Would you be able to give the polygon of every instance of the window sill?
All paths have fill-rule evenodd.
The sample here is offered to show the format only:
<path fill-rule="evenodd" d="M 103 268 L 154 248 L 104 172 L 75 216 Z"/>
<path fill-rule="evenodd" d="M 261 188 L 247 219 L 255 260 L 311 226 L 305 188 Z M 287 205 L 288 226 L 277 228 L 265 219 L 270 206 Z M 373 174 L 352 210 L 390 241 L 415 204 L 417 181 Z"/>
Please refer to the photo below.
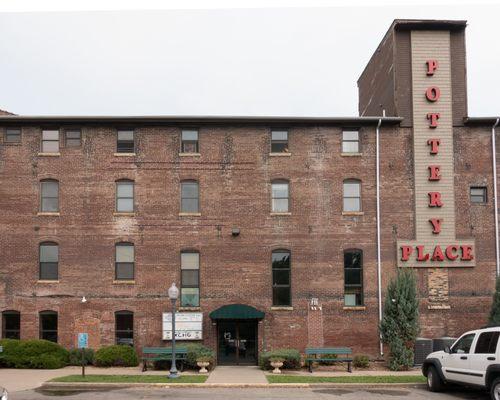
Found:
<path fill-rule="evenodd" d="M 59 280 L 37 280 L 37 283 L 46 284 L 56 284 L 60 282 Z"/>
<path fill-rule="evenodd" d="M 135 157 L 136 155 L 136 153 L 114 153 L 114 156 L 117 157 Z"/>
<path fill-rule="evenodd" d="M 343 309 L 345 311 L 364 311 L 366 310 L 366 306 L 344 306 Z"/>
<path fill-rule="evenodd" d="M 135 217 L 135 212 L 113 212 L 113 216 L 117 216 L 130 217 Z"/>
<path fill-rule="evenodd" d="M 201 157 L 201 153 L 178 153 L 179 157 Z"/>
<path fill-rule="evenodd" d="M 270 215 L 273 216 L 290 216 L 293 214 L 290 212 L 271 212 Z"/>
<path fill-rule="evenodd" d="M 201 215 L 201 213 L 179 213 L 178 215 L 181 217 L 200 217 Z"/>
<path fill-rule="evenodd" d="M 134 280 L 115 280 L 114 279 L 113 284 L 123 284 L 128 285 L 126 284 L 132 285 L 136 283 L 136 281 Z"/>
<path fill-rule="evenodd" d="M 272 157 L 288 157 L 292 155 L 292 153 L 282 152 L 284 153 L 269 153 L 269 156 Z"/>
<path fill-rule="evenodd" d="M 178 311 L 201 311 L 201 307 L 180 307 L 179 306 Z"/>
<path fill-rule="evenodd" d="M 60 216 L 60 212 L 39 212 L 38 211 L 37 216 Z"/>
<path fill-rule="evenodd" d="M 272 306 L 271 309 L 273 311 L 292 311 L 294 310 L 293 306 Z"/>
<path fill-rule="evenodd" d="M 351 211 L 353 212 L 342 212 L 342 215 L 345 216 L 363 216 L 364 214 L 364 212 L 355 212 Z"/>
<path fill-rule="evenodd" d="M 362 153 L 343 153 L 345 152 L 341 153 L 341 156 L 344 157 L 360 157 L 364 154 Z"/>
<path fill-rule="evenodd" d="M 10 146 L 20 146 L 23 144 L 19 141 L 20 142 L 7 142 L 6 141 L 2 142 L 3 145 Z"/>
<path fill-rule="evenodd" d="M 40 152 L 39 151 L 38 156 L 45 157 L 56 157 L 61 155 L 61 153 L 60 152 L 52 153 L 48 153 Z"/>

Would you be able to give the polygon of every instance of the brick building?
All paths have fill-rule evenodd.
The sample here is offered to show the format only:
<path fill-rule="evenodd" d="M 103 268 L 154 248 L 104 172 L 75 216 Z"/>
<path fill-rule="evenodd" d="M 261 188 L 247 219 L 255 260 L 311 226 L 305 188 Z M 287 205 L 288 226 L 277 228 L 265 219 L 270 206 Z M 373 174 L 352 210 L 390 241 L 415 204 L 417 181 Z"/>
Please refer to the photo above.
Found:
<path fill-rule="evenodd" d="M 337 118 L 223 117 L 46 117 L 0 114 L 0 310 L 2 314 L 2 337 L 46 338 L 74 348 L 78 332 L 88 332 L 91 348 L 116 343 L 131 343 L 139 350 L 144 346 L 168 344 L 168 312 L 172 309 L 166 292 L 173 281 L 180 287 L 180 317 L 189 328 L 178 339 L 196 339 L 217 350 L 219 363 L 254 363 L 259 350 L 283 347 L 303 349 L 309 345 L 351 346 L 355 351 L 379 356 L 378 320 L 387 284 L 400 268 L 414 268 L 418 276 L 422 337 L 454 336 L 486 322 L 498 264 L 496 250 L 493 126 L 497 119 L 467 117 L 465 21 L 420 21 L 395 20 L 358 80 L 360 117 Z"/>

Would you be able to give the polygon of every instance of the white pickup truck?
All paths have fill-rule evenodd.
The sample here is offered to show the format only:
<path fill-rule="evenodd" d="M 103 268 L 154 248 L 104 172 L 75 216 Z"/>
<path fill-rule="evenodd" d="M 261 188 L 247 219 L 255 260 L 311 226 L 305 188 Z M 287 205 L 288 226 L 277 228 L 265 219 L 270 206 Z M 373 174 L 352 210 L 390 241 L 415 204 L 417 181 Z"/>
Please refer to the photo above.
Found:
<path fill-rule="evenodd" d="M 491 399 L 500 400 L 500 347 L 498 343 L 500 335 L 500 326 L 485 328 L 467 332 L 460 337 L 450 348 L 429 354 L 423 364 L 422 371 L 427 378 L 427 385 L 430 391 L 440 391 L 445 389 L 447 383 L 453 383 L 485 389 L 490 391 Z"/>

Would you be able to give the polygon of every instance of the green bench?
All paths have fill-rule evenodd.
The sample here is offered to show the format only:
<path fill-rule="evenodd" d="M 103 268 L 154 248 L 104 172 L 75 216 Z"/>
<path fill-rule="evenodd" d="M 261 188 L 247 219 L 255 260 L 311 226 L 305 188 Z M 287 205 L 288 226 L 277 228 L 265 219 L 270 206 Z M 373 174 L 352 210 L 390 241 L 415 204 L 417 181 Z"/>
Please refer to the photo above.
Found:
<path fill-rule="evenodd" d="M 147 370 L 147 363 L 157 361 L 172 361 L 172 347 L 144 347 L 142 351 L 143 372 Z M 181 361 L 181 366 L 180 370 L 183 371 L 184 363 L 187 357 L 187 347 L 176 347 L 176 361 Z"/>
<path fill-rule="evenodd" d="M 351 362 L 352 364 L 352 348 L 341 348 L 306 348 L 305 352 L 306 356 L 305 360 L 309 368 L 309 372 L 313 373 L 312 368 L 313 362 L 329 362 L 333 363 L 338 362 L 348 362 L 348 372 L 351 373 L 352 371 Z M 330 356 L 335 355 L 335 358 L 327 358 L 323 356 L 328 355 Z"/>

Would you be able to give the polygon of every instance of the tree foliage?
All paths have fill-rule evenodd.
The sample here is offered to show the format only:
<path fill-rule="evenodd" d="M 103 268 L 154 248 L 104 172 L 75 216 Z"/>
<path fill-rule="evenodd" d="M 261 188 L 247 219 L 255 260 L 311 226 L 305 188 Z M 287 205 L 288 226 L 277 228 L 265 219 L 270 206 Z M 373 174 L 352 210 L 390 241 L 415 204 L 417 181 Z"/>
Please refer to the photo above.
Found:
<path fill-rule="evenodd" d="M 500 277 L 498 277 L 496 281 L 496 288 L 495 292 L 493 296 L 493 302 L 491 308 L 489 319 L 489 325 L 500 325 Z"/>
<path fill-rule="evenodd" d="M 388 286 L 384 308 L 384 312 L 380 328 L 383 341 L 389 346 L 390 353 L 389 368 L 392 370 L 406 370 L 412 367 L 414 358 L 414 343 L 419 331 L 419 302 L 417 296 L 417 288 L 415 275 L 412 270 L 406 269 L 398 270 L 398 276 L 390 282 Z"/>

